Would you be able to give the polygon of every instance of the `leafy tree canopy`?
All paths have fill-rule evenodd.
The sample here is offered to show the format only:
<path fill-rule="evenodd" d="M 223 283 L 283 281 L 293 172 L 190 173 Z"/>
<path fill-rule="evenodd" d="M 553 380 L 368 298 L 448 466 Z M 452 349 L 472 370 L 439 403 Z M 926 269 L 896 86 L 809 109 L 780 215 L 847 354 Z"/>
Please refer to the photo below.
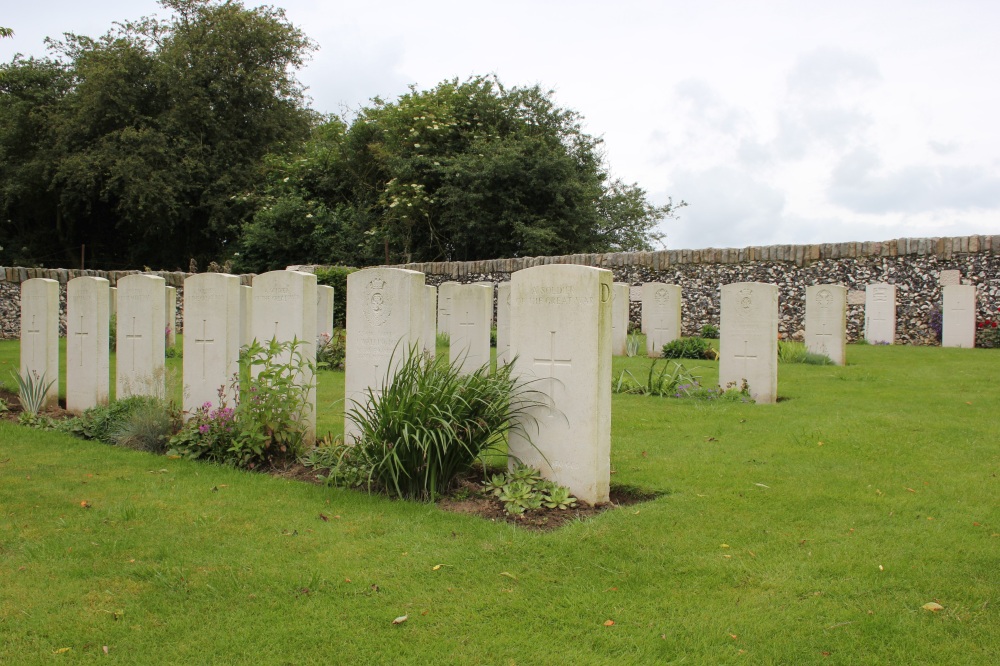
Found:
<path fill-rule="evenodd" d="M 333 117 L 318 125 L 300 151 L 268 157 L 263 186 L 244 200 L 258 210 L 243 228 L 240 262 L 245 269 L 259 270 L 306 262 L 371 264 L 385 262 L 459 260 L 569 253 L 651 249 L 657 223 L 685 203 L 653 206 L 640 186 L 609 178 L 601 151 L 601 140 L 582 132 L 580 114 L 555 106 L 551 94 L 537 86 L 506 88 L 493 76 L 475 76 L 463 82 L 448 80 L 425 92 L 412 89 L 393 103 L 376 98 L 350 122 Z"/>
<path fill-rule="evenodd" d="M 248 190 L 259 178 L 263 157 L 306 139 L 314 115 L 305 106 L 302 88 L 293 74 L 315 46 L 285 18 L 283 10 L 265 6 L 247 9 L 239 2 L 216 0 L 159 0 L 172 14 L 169 19 L 148 18 L 119 24 L 99 39 L 70 34 L 60 41 L 49 40 L 51 58 L 16 58 L 0 66 L 0 243 L 3 262 L 72 265 L 85 244 L 91 267 L 185 266 L 188 258 L 213 259 L 232 251 L 241 220 L 251 212 L 235 194 Z"/>

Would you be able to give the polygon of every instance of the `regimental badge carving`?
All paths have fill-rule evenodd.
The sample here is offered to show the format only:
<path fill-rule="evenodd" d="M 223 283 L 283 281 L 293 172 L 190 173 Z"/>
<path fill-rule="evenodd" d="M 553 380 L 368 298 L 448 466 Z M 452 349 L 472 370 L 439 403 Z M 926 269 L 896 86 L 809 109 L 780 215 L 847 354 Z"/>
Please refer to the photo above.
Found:
<path fill-rule="evenodd" d="M 374 326 L 379 326 L 385 323 L 389 319 L 392 303 L 391 299 L 386 289 L 387 283 L 376 275 L 365 287 L 365 316 L 369 323 Z"/>
<path fill-rule="evenodd" d="M 833 298 L 832 293 L 826 289 L 821 289 L 816 295 L 816 302 L 819 307 L 825 309 L 829 308 L 832 304 Z"/>
<path fill-rule="evenodd" d="M 663 307 L 670 303 L 670 292 L 665 288 L 659 288 L 654 294 L 654 299 L 657 305 Z"/>
<path fill-rule="evenodd" d="M 744 288 L 739 291 L 738 299 L 739 305 L 738 313 L 742 317 L 746 317 L 750 315 L 753 307 L 753 290 L 749 288 Z"/>

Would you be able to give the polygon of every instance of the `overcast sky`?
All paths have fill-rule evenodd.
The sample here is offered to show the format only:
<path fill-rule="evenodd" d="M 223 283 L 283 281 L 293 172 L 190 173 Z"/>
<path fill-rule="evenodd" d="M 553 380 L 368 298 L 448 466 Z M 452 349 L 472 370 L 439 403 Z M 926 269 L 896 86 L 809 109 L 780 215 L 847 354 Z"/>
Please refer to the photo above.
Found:
<path fill-rule="evenodd" d="M 996 0 L 789 2 L 604 0 L 475 2 L 438 0 L 365 2 L 332 0 L 288 0 L 274 3 L 320 47 L 300 75 L 318 112 L 355 110 L 375 95 L 392 100 L 412 83 L 424 90 L 445 79 L 495 72 L 505 85 L 540 85 L 555 92 L 556 103 L 582 113 L 588 133 L 603 137 L 611 174 L 642 186 L 657 203 L 685 200 L 690 205 L 663 225 L 670 249 L 887 239 L 906 236 L 1000 234 L 1000 7 Z M 151 0 L 42 0 L 7 5 L 0 13 L 0 24 L 15 30 L 14 39 L 0 39 L 0 60 L 9 61 L 15 52 L 44 56 L 43 38 L 69 32 L 97 36 L 107 31 L 113 21 L 166 12 Z"/>

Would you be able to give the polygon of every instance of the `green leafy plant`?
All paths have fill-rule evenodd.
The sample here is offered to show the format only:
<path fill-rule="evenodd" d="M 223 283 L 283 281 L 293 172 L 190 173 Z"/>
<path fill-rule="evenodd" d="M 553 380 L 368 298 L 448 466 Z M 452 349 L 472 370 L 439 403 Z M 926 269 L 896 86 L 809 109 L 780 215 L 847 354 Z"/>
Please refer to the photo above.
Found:
<path fill-rule="evenodd" d="M 526 512 L 543 508 L 565 510 L 577 506 L 577 500 L 567 488 L 542 478 L 540 470 L 519 463 L 504 474 L 494 474 L 485 481 L 484 486 L 488 493 L 496 497 L 504 506 L 504 510 L 510 515 L 520 515 Z"/>
<path fill-rule="evenodd" d="M 338 369 L 343 370 L 346 357 L 346 331 L 343 329 L 336 329 L 331 337 L 322 333 L 317 341 L 316 350 L 316 364 L 318 368 Z"/>
<path fill-rule="evenodd" d="M 644 383 L 638 381 L 634 375 L 628 370 L 622 370 L 618 377 L 613 380 L 612 389 L 613 393 L 618 393 L 659 396 L 659 397 L 676 396 L 681 387 L 696 385 L 700 379 L 678 362 L 664 363 L 657 371 L 658 359 L 651 363 Z"/>
<path fill-rule="evenodd" d="M 109 435 L 114 444 L 128 448 L 155 453 L 164 453 L 171 436 L 180 428 L 180 414 L 162 400 L 150 397 L 140 397 L 134 402 L 132 408 Z"/>
<path fill-rule="evenodd" d="M 470 373 L 462 373 L 460 361 L 453 363 L 427 358 L 413 347 L 393 375 L 385 377 L 385 389 L 380 393 L 369 388 L 363 400 L 346 413 L 357 426 L 359 434 L 350 456 L 370 470 L 368 484 L 400 497 L 432 500 L 443 493 L 484 454 L 504 448 L 508 432 L 517 431 L 530 441 L 525 424 L 535 424 L 533 411 L 548 404 L 547 398 L 513 375 L 513 365 L 504 365 L 491 375 L 488 363 Z"/>
<path fill-rule="evenodd" d="M 706 339 L 718 339 L 720 336 L 720 332 L 718 327 L 711 324 L 707 324 L 702 326 L 700 330 L 700 337 Z"/>
<path fill-rule="evenodd" d="M 315 273 L 318 284 L 334 287 L 334 311 L 333 318 L 335 326 L 345 327 L 346 314 L 347 276 L 359 269 L 343 266 L 330 266 L 328 267 L 317 267 Z"/>
<path fill-rule="evenodd" d="M 797 363 L 815 365 L 833 365 L 832 360 L 826 355 L 810 352 L 803 343 L 792 341 L 779 341 L 778 346 L 778 360 L 782 363 Z"/>
<path fill-rule="evenodd" d="M 450 337 L 448 333 L 444 332 L 439 332 L 436 336 L 436 344 L 439 346 L 444 346 L 446 347 L 450 345 Z"/>
<path fill-rule="evenodd" d="M 626 343 L 626 357 L 633 357 L 637 356 L 640 346 L 640 342 L 637 334 L 634 332 L 628 336 Z"/>
<path fill-rule="evenodd" d="M 662 354 L 663 358 L 672 359 L 680 358 L 695 359 L 713 359 L 718 356 L 707 339 L 694 337 L 683 337 L 671 341 L 664 345 L 662 349 Z"/>
<path fill-rule="evenodd" d="M 19 399 L 23 413 L 31 417 L 37 416 L 44 406 L 46 395 L 55 382 L 55 379 L 46 383 L 44 371 L 40 377 L 34 370 L 23 375 L 10 371 L 17 384 Z"/>
<path fill-rule="evenodd" d="M 218 408 L 207 402 L 195 410 L 183 427 L 169 442 L 170 454 L 194 459 L 203 458 L 251 469 L 298 457 L 304 448 L 306 431 L 305 417 L 312 408 L 307 397 L 315 382 L 315 363 L 303 356 L 301 341 L 279 342 L 273 339 L 264 345 L 255 340 L 241 352 L 238 372 L 228 392 L 222 386 L 219 391 L 220 403 Z M 230 394 L 237 397 L 234 407 L 229 407 L 225 397 Z"/>

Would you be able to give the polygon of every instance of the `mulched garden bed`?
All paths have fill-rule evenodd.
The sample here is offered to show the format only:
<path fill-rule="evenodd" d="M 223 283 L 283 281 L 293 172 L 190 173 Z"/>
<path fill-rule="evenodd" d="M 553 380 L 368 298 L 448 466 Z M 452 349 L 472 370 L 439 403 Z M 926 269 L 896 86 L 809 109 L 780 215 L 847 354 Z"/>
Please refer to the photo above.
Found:
<path fill-rule="evenodd" d="M 663 493 L 622 485 L 611 485 L 609 503 L 593 506 L 580 501 L 576 507 L 564 510 L 542 508 L 517 515 L 508 514 L 499 499 L 484 489 L 482 481 L 484 472 L 479 468 L 460 481 L 452 494 L 436 502 L 437 506 L 445 511 L 476 516 L 494 522 L 507 522 L 530 530 L 543 531 L 554 530 L 567 523 L 592 517 L 614 508 L 633 505 L 654 499 Z M 318 485 L 325 485 L 324 471 L 295 462 L 276 466 L 260 471 L 275 477 Z M 0 418 L 16 423 L 21 409 L 17 394 L 0 388 L 0 397 L 8 406 L 8 411 L 0 413 Z M 63 419 L 74 416 L 60 406 L 42 411 L 43 415 L 55 419 Z M 503 470 L 489 470 L 496 473 Z"/>

